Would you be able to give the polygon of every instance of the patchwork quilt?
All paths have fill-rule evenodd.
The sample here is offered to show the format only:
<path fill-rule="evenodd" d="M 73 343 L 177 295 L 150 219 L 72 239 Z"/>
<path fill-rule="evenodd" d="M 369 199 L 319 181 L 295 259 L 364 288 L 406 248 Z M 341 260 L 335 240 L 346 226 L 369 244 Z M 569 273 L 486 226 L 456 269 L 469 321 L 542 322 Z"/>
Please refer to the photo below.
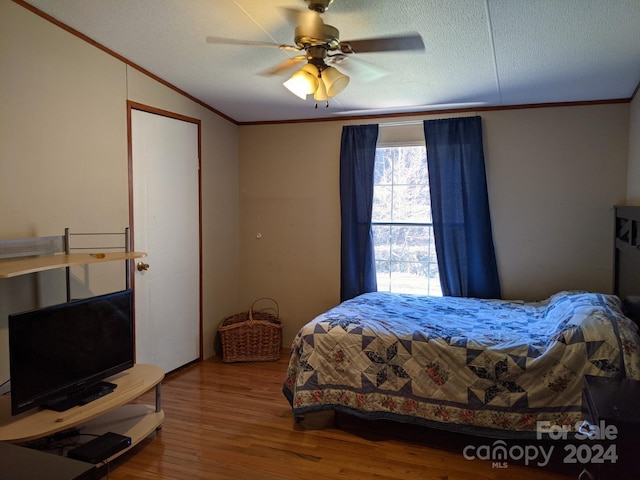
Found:
<path fill-rule="evenodd" d="M 389 419 L 475 433 L 535 432 L 537 421 L 548 421 L 552 425 L 575 425 L 581 418 L 583 376 L 589 375 L 640 379 L 640 339 L 637 326 L 622 313 L 620 300 L 616 296 L 581 292 L 560 292 L 541 302 L 520 302 L 449 297 L 435 297 L 374 292 L 351 299 L 320 315 L 301 329 L 294 340 L 283 391 L 298 419 L 310 412 L 331 409 L 374 419 Z"/>

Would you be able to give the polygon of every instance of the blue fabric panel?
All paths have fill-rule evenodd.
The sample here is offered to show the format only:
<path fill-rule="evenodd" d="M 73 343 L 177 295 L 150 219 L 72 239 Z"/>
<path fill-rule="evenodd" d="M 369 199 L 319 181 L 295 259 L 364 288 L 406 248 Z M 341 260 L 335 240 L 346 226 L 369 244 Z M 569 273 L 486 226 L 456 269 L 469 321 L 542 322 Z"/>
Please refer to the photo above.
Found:
<path fill-rule="evenodd" d="M 340 164 L 341 237 L 341 302 L 367 292 L 377 291 L 376 273 L 371 224 L 373 197 L 373 181 L 378 125 L 344 126 L 341 141 Z"/>
<path fill-rule="evenodd" d="M 424 121 L 424 129 L 426 142 L 434 233 L 439 270 L 444 295 L 484 298 L 502 298 L 492 234 L 483 149 L 481 117 L 477 116 Z"/>

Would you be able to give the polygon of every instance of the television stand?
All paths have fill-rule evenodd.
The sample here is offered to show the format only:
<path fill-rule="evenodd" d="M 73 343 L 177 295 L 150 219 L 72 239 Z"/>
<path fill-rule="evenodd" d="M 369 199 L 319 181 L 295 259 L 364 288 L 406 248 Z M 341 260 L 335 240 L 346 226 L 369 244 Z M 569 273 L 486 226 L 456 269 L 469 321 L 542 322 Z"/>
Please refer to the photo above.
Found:
<path fill-rule="evenodd" d="M 118 386 L 112 393 L 85 405 L 79 405 L 62 412 L 45 409 L 34 409 L 15 416 L 11 415 L 10 395 L 0 395 L 0 442 L 22 443 L 38 439 L 79 426 L 83 426 L 83 433 L 97 435 L 111 431 L 131 438 L 131 447 L 137 444 L 154 432 L 159 429 L 164 419 L 164 413 L 161 408 L 161 382 L 164 377 L 164 371 L 158 366 L 143 364 L 136 364 L 131 368 L 106 379 Z M 155 386 L 155 406 L 138 403 L 129 403 Z M 124 450 L 106 460 L 109 461 L 125 451 Z"/>
<path fill-rule="evenodd" d="M 42 406 L 47 409 L 59 412 L 62 412 L 79 405 L 85 405 L 102 397 L 114 391 L 117 385 L 113 383 L 103 381 L 91 385 L 79 391 L 73 392 L 53 400 Z"/>

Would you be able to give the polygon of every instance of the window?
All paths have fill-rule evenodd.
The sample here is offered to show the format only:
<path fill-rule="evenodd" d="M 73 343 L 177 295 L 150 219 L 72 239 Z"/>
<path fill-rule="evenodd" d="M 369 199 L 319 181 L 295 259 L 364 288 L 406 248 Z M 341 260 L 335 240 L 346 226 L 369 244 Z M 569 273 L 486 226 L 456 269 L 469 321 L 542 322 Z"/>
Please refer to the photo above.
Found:
<path fill-rule="evenodd" d="M 377 147 L 374 176 L 374 193 L 372 219 L 378 290 L 402 293 L 409 293 L 442 296 L 433 233 L 426 153 L 425 145 Z"/>

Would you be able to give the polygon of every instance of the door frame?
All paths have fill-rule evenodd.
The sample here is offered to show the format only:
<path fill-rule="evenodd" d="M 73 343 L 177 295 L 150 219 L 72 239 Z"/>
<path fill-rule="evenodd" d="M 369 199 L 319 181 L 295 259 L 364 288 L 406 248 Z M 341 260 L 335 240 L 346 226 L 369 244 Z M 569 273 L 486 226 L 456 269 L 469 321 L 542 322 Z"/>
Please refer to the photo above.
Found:
<path fill-rule="evenodd" d="M 201 176 L 201 120 L 129 100 L 127 100 L 127 138 L 128 160 L 128 184 L 129 206 L 129 224 L 131 247 L 132 251 L 135 251 L 134 219 L 133 165 L 132 122 L 132 110 L 137 110 L 195 124 L 197 125 L 197 135 L 198 169 L 197 173 L 198 191 L 198 235 L 199 293 L 198 318 L 199 324 L 199 361 L 203 361 L 203 296 L 202 279 L 203 275 L 202 260 L 202 198 L 201 191 L 202 187 Z M 129 273 L 130 286 L 133 290 L 135 306 L 135 260 L 132 258 Z M 135 308 L 133 314 L 134 327 L 133 332 L 135 346 Z M 134 362 L 136 353 L 134 351 Z"/>

